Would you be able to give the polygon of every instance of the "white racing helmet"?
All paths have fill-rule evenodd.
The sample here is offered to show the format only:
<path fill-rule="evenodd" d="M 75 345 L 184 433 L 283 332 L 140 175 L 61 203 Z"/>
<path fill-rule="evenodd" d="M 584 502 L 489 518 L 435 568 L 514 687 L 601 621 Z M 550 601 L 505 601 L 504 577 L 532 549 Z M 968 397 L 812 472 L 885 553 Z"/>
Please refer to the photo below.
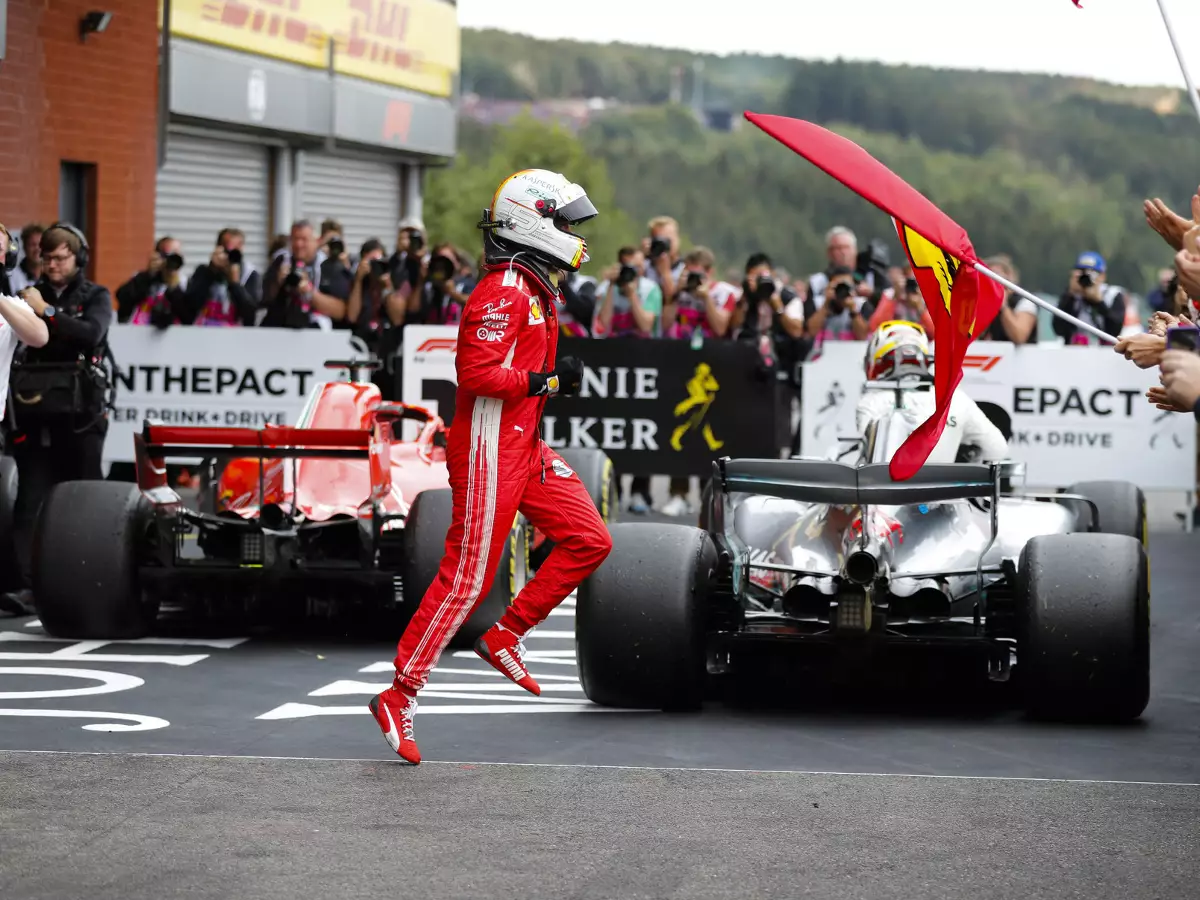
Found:
<path fill-rule="evenodd" d="M 498 187 L 480 225 L 484 228 L 499 252 L 489 253 L 493 261 L 512 260 L 527 256 L 547 267 L 576 271 L 589 260 L 586 241 L 571 228 L 598 216 L 598 212 L 582 187 L 567 180 L 563 175 L 542 169 L 526 169 L 509 176 Z"/>
<path fill-rule="evenodd" d="M 864 367 L 867 379 L 871 381 L 898 379 L 908 376 L 928 378 L 933 357 L 925 330 L 918 324 L 906 321 L 889 321 L 881 324 L 870 337 L 865 354 Z"/>

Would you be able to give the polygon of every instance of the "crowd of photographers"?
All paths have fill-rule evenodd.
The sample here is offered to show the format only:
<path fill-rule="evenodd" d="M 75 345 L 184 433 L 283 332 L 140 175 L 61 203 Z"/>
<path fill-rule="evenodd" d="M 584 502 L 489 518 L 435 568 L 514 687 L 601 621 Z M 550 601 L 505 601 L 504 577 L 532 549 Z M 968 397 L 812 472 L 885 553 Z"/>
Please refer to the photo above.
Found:
<path fill-rule="evenodd" d="M 720 271 L 713 253 L 702 245 L 683 251 L 678 222 L 667 215 L 652 219 L 642 240 L 629 242 L 596 277 L 573 274 L 563 279 L 562 331 L 575 337 L 685 340 L 698 347 L 706 341 L 743 341 L 757 347 L 763 368 L 798 389 L 801 363 L 818 359 L 826 341 L 863 340 L 884 320 L 919 322 L 935 340 L 936 329 L 911 269 L 891 264 L 885 243 L 875 240 L 862 247 L 854 233 L 840 225 L 826 232 L 824 268 L 795 278 L 764 253 L 751 254 L 740 269 Z M 430 244 L 420 219 L 401 220 L 391 251 L 379 237 L 349 248 L 341 224 L 332 218 L 317 225 L 303 219 L 273 241 L 265 272 L 258 272 L 244 257 L 245 234 L 232 226 L 219 232 L 208 260 L 188 267 L 175 237 L 160 237 L 144 268 L 116 289 L 114 300 L 103 287 L 90 286 L 112 306 L 111 320 L 163 329 L 181 326 L 314 328 L 351 331 L 390 365 L 377 379 L 385 390 L 395 389 L 395 358 L 407 324 L 455 324 L 479 275 L 475 257 L 447 243 Z M 1154 316 L 1147 332 L 1124 339 L 1117 347 L 1140 365 L 1158 365 L 1166 348 L 1166 327 L 1192 315 L 1188 296 L 1200 296 L 1200 278 L 1185 257 L 1200 254 L 1196 226 L 1157 200 L 1146 202 L 1147 220 L 1179 254 L 1174 270 L 1166 270 L 1146 299 Z M 1107 263 L 1099 253 L 1083 252 L 1068 273 L 1059 308 L 1115 337 L 1127 332 L 1137 316 L 1125 291 L 1107 282 Z M 49 244 L 62 250 L 62 232 L 31 224 L 7 242 L 19 250 L 3 293 L 18 294 L 46 283 Z M 1035 344 L 1038 340 L 1038 308 L 1029 300 L 1009 292 L 1002 309 L 982 339 Z M 673 479 L 661 512 L 674 516 L 692 513 L 688 479 Z M 1097 343 L 1095 337 L 1056 317 L 1052 331 L 1068 345 Z M 1192 365 L 1166 355 L 1163 393 L 1150 399 L 1180 409 L 1185 398 L 1167 396 L 1172 371 Z M 636 478 L 628 507 L 636 513 L 650 510 L 649 479 Z M 1021 277 L 1012 259 L 1002 255 L 984 260 L 995 272 L 1016 283 Z M 108 322 L 96 326 L 101 344 Z"/>

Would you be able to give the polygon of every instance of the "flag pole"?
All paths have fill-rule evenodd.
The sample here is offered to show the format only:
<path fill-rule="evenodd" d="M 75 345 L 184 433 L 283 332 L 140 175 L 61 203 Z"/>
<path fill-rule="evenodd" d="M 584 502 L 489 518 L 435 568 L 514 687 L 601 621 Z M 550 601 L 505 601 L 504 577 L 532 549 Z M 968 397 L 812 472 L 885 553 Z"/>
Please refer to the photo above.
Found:
<path fill-rule="evenodd" d="M 981 263 L 972 263 L 973 267 L 980 273 L 1004 286 L 1015 293 L 1044 309 L 1094 336 L 1103 343 L 1116 344 L 1119 339 L 1082 320 L 1063 311 L 1054 305 L 1024 289 L 987 268 Z"/>
<path fill-rule="evenodd" d="M 1200 96 L 1191 77 L 1166 9 L 1165 0 L 1157 0 L 1163 22 L 1172 45 L 1183 76 L 1190 99 L 1199 119 L 1200 119 Z"/>

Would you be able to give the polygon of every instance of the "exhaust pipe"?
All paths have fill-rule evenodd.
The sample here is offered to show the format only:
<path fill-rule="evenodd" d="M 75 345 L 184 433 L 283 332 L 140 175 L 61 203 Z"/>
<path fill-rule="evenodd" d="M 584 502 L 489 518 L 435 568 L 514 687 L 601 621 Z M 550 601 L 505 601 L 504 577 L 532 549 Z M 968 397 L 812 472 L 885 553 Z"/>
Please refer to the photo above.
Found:
<path fill-rule="evenodd" d="M 893 620 L 910 618 L 937 619 L 950 617 L 952 610 L 951 598 L 944 588 L 931 578 L 920 581 L 918 587 L 912 593 L 903 596 L 891 595 L 888 603 L 889 619 Z"/>
<path fill-rule="evenodd" d="M 847 557 L 844 564 L 844 572 L 846 579 L 856 585 L 867 586 L 875 580 L 879 571 L 879 562 L 876 556 L 867 550 L 856 550 Z"/>

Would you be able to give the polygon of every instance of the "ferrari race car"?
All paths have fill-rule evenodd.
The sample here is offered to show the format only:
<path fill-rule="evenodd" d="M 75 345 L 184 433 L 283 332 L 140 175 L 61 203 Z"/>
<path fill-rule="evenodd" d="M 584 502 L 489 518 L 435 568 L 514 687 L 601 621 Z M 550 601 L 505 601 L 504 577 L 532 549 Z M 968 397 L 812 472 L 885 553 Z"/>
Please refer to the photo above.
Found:
<path fill-rule="evenodd" d="M 896 447 L 896 429 L 910 426 L 895 412 L 868 425 L 859 457 L 849 464 L 827 459 L 719 459 L 698 527 L 666 524 L 614 524 L 612 554 L 580 589 L 577 605 L 577 657 L 583 690 L 594 703 L 625 708 L 695 709 L 717 677 L 752 670 L 760 651 L 782 647 L 868 667 L 893 653 L 948 651 L 974 666 L 980 680 L 1011 681 L 1029 714 L 1052 719 L 1135 720 L 1149 703 L 1149 573 L 1144 496 L 1136 486 L 1122 482 L 1082 482 L 1059 494 L 1014 493 L 1009 483 L 1024 473 L 1018 464 L 929 463 L 907 482 L 891 480 L 885 447 Z"/>
<path fill-rule="evenodd" d="M 67 482 L 56 487 L 44 502 L 35 533 L 32 563 L 36 609 L 48 634 L 77 639 L 127 639 L 147 634 L 163 605 L 194 607 L 207 614 L 321 616 L 360 611 L 384 614 L 396 630 L 405 625 L 438 571 L 452 512 L 445 453 L 447 430 L 440 418 L 417 406 L 383 403 L 376 384 L 353 380 L 322 383 L 313 389 L 295 427 L 237 428 L 179 427 L 147 423 L 135 439 L 138 485 L 106 481 Z M 518 515 L 491 589 L 456 636 L 453 646 L 468 646 L 496 621 L 529 576 L 531 545 L 541 537 Z M 210 475 L 209 494 L 192 510 L 167 482 L 165 459 L 182 457 L 227 460 L 221 472 Z M 607 485 L 588 482 L 612 471 L 606 455 L 595 449 L 562 452 L 595 497 L 608 497 Z M 378 363 L 328 361 L 326 367 L 351 369 L 352 377 Z M 420 429 L 414 441 L 400 440 L 402 422 L 415 421 Z"/>

